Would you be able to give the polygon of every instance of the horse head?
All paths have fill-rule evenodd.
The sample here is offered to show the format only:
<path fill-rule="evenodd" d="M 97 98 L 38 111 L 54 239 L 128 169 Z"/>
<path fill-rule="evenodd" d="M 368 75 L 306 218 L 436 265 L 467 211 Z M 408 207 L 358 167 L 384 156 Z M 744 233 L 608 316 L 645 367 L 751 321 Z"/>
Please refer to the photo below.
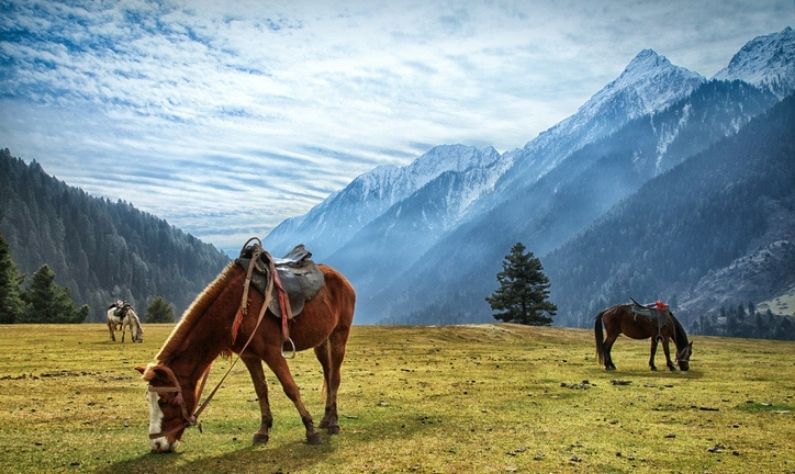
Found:
<path fill-rule="evenodd" d="M 158 363 L 136 368 L 142 375 L 142 379 L 148 382 L 147 396 L 149 403 L 149 435 L 151 451 L 160 453 L 171 452 L 178 446 L 185 429 L 193 424 L 191 413 L 195 406 L 195 395 L 190 387 L 182 386 L 173 371 L 163 364 Z"/>
<path fill-rule="evenodd" d="M 693 342 L 689 341 L 683 348 L 677 350 L 676 358 L 679 366 L 680 370 L 685 371 L 689 371 L 689 360 L 692 354 L 692 348 Z"/>
<path fill-rule="evenodd" d="M 136 325 L 136 332 L 134 336 L 133 342 L 142 343 L 144 342 L 143 337 L 144 333 L 142 328 L 140 325 Z"/>

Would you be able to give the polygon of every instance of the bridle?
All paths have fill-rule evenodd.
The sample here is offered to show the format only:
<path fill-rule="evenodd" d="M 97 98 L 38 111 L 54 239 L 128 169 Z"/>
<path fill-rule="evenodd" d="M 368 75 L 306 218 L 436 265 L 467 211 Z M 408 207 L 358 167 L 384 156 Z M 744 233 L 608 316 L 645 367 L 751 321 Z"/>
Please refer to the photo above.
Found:
<path fill-rule="evenodd" d="M 149 434 L 149 439 L 155 439 L 166 436 L 192 426 L 198 426 L 199 431 L 202 432 L 201 425 L 198 421 L 199 416 L 209 404 L 212 399 L 253 339 L 263 319 L 272 298 L 272 291 L 274 284 L 274 280 L 278 280 L 278 274 L 272 259 L 268 252 L 262 249 L 261 241 L 254 236 L 244 244 L 244 250 L 253 240 L 252 255 L 247 270 L 242 299 L 233 323 L 232 336 L 233 345 L 243 318 L 247 314 L 248 306 L 248 297 L 253 271 L 255 267 L 261 270 L 258 263 L 259 257 L 264 254 L 269 262 L 269 269 L 266 289 L 263 302 L 259 312 L 256 324 L 250 335 L 230 367 L 207 397 L 196 409 L 191 415 L 187 408 L 179 381 L 174 371 L 164 364 L 159 362 L 151 367 L 152 370 L 159 369 L 164 372 L 173 386 L 154 386 L 149 384 L 148 391 L 152 393 L 176 393 L 175 401 L 180 407 L 182 418 L 182 422 L 175 427 L 168 430 Z M 202 377 L 198 391 L 197 400 L 201 398 L 210 371 L 209 367 Z M 286 314 L 289 310 L 289 302 L 280 306 L 282 310 L 283 330 L 285 326 Z M 284 298 L 280 282 L 276 281 L 280 299 Z M 287 340 L 292 344 L 292 340 L 286 335 Z M 293 343 L 293 356 L 295 352 L 295 347 Z"/>

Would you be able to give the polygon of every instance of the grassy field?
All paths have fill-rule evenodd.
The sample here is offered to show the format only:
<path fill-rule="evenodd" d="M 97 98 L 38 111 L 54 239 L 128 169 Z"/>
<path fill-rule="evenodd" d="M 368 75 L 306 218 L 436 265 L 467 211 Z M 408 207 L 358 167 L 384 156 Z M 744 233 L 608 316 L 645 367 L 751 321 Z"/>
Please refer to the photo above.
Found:
<path fill-rule="evenodd" d="M 0 326 L 0 468 L 4 473 L 42 471 L 157 472 L 457 472 L 795 472 L 795 343 L 697 337 L 691 373 L 650 372 L 647 368 L 648 343 L 620 338 L 613 351 L 618 372 L 606 373 L 595 362 L 591 331 L 495 325 L 464 327 L 399 328 L 356 327 L 351 336 L 340 395 L 341 433 L 318 446 L 306 446 L 300 419 L 273 376 L 268 374 L 275 420 L 269 445 L 252 447 L 250 439 L 260 422 L 252 385 L 241 363 L 203 416 L 204 433 L 188 430 L 177 453 L 156 455 L 148 453 L 146 389 L 133 368 L 152 359 L 171 326 L 147 325 L 144 344 L 111 343 L 103 325 L 73 326 Z M 322 417 L 321 371 L 312 353 L 302 353 L 290 364 L 316 422 Z M 210 384 L 231 363 L 218 360 Z M 658 367 L 665 368 L 660 349 Z"/>

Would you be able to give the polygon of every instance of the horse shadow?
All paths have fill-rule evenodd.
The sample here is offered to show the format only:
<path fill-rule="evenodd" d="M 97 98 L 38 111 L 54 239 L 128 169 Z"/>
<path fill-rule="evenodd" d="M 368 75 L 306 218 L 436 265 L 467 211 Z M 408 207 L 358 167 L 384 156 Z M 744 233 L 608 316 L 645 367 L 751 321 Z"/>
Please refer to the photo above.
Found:
<path fill-rule="evenodd" d="M 700 379 L 704 377 L 704 372 L 698 369 L 691 368 L 687 373 L 680 370 L 671 371 L 663 365 L 656 371 L 649 370 L 648 368 L 639 369 L 635 368 L 619 369 L 612 371 L 607 371 L 602 368 L 593 368 L 590 372 L 594 378 L 598 377 L 614 379 L 630 378 L 635 378 L 661 380 L 673 381 L 675 380 Z"/>
<path fill-rule="evenodd" d="M 337 450 L 338 439 L 342 440 L 347 435 L 344 429 L 339 435 L 331 436 L 321 430 L 323 441 L 321 445 L 308 445 L 302 438 L 275 446 L 271 443 L 264 445 L 254 445 L 247 441 L 242 442 L 242 447 L 233 451 L 192 459 L 186 462 L 182 451 L 165 454 L 147 453 L 111 464 L 97 471 L 103 474 L 116 474 L 120 472 L 203 472 L 211 471 L 222 472 L 234 471 L 239 472 L 290 472 L 310 470 L 315 465 L 324 461 Z M 365 425 L 357 426 L 355 432 L 348 433 L 349 438 L 344 442 L 356 444 L 370 442 L 361 435 L 368 431 L 368 426 L 373 426 L 373 432 L 377 432 L 379 440 L 400 437 L 425 429 L 424 424 L 409 424 L 399 418 L 393 420 Z M 189 451 L 190 446 L 184 448 Z"/>

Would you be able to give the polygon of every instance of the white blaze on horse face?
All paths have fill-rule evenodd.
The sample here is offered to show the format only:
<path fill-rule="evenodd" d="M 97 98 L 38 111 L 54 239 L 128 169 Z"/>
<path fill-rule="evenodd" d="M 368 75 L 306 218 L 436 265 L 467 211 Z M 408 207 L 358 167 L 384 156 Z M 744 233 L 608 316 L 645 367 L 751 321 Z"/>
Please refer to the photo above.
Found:
<path fill-rule="evenodd" d="M 150 413 L 149 434 L 161 433 L 162 429 L 162 423 L 164 415 L 158 403 L 159 395 L 154 392 L 148 392 L 147 396 L 150 404 Z M 157 451 L 164 451 L 170 449 L 169 443 L 165 436 L 161 436 L 150 440 L 151 449 Z"/>

